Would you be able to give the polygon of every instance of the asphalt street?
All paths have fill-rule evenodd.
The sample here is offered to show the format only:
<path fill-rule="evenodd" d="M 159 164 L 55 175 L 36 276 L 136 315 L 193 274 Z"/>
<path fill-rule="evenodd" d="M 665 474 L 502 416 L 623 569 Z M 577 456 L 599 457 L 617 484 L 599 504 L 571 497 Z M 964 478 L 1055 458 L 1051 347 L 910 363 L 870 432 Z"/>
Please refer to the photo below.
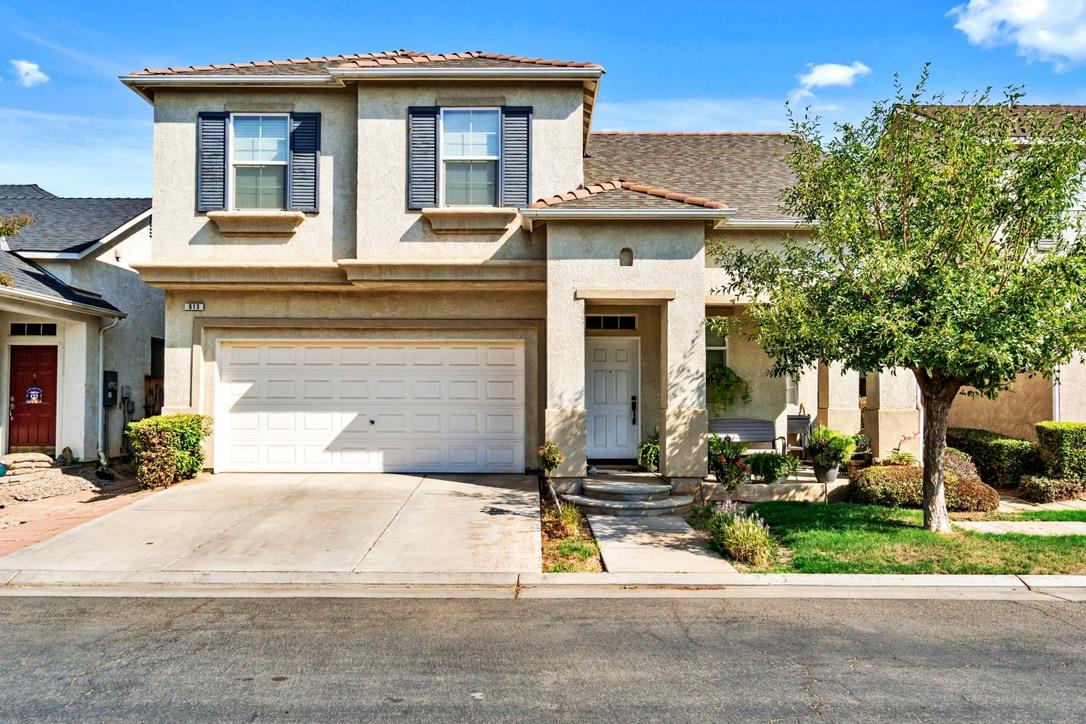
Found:
<path fill-rule="evenodd" d="M 535 721 L 886 720 L 1082 721 L 1086 716 L 1086 605 L 1060 602 L 634 599 L 540 600 L 57 598 L 0 598 L 0 718 L 7 720 L 185 720 L 247 721 L 410 720 Z"/>

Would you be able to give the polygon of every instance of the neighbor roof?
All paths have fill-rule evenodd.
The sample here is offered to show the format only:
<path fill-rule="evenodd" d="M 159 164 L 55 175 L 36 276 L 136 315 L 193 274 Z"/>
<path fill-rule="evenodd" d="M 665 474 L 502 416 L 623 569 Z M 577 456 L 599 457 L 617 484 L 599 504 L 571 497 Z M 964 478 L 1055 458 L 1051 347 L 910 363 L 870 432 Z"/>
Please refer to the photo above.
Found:
<path fill-rule="evenodd" d="M 0 216 L 30 215 L 33 219 L 21 231 L 7 240 L 9 248 L 14 251 L 55 252 L 77 253 L 86 249 L 133 219 L 151 209 L 151 198 L 69 198 L 45 197 L 41 198 L 0 198 Z"/>
<path fill-rule="evenodd" d="M 11 252 L 0 252 L 0 272 L 12 280 L 10 285 L 0 285 L 0 295 L 9 289 L 49 299 L 93 307 L 107 313 L 117 313 L 109 316 L 124 315 L 118 309 L 105 300 L 88 292 L 68 286 L 31 261 L 23 259 Z"/>
<path fill-rule="evenodd" d="M 1081 121 L 1086 118 L 1086 105 L 1071 105 L 1051 104 L 1042 105 L 988 106 L 992 108 L 1000 108 L 1011 117 L 1013 122 L 1012 133 L 1015 137 L 1021 138 L 1027 136 L 1029 131 L 1029 116 L 1043 116 L 1061 120 L 1061 116 L 1070 115 Z M 920 113 L 927 115 L 934 114 L 942 110 L 962 111 L 974 109 L 976 106 L 948 104 L 944 105 L 926 104 L 917 107 Z"/>
<path fill-rule="evenodd" d="M 795 183 L 795 177 L 786 161 L 792 137 L 787 133 L 727 132 L 696 133 L 647 132 L 593 132 L 590 137 L 584 168 L 586 186 L 617 178 L 634 180 L 638 183 L 670 190 L 674 193 L 710 200 L 735 209 L 734 220 L 796 221 L 782 208 L 779 200 L 781 192 Z"/>
<path fill-rule="evenodd" d="M 0 199 L 31 199 L 58 198 L 53 194 L 43 189 L 36 184 L 0 184 Z"/>

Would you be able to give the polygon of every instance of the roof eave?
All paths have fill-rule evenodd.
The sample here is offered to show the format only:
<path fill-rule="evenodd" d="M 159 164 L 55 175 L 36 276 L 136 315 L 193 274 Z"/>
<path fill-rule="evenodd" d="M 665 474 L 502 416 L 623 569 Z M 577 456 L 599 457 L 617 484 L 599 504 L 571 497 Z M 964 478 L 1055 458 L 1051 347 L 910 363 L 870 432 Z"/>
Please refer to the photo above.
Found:
<path fill-rule="evenodd" d="M 714 223 L 714 228 L 718 228 L 736 213 L 735 209 L 692 208 L 688 209 L 564 209 L 557 207 L 521 209 L 522 225 L 527 231 L 532 231 L 535 225 L 554 220 L 577 221 L 619 221 L 623 220 L 646 221 L 705 221 Z"/>
<path fill-rule="evenodd" d="M 788 230 L 792 229 L 797 230 L 810 229 L 816 227 L 818 222 L 809 222 L 797 219 L 730 219 L 727 224 L 728 228 L 751 230 Z"/>
<path fill-rule="evenodd" d="M 30 292 L 12 287 L 0 286 L 0 296 L 8 296 L 24 301 L 34 302 L 53 308 L 76 311 L 96 316 L 122 319 L 127 317 L 126 313 L 119 310 L 106 308 Z"/>
<path fill-rule="evenodd" d="M 329 75 L 269 75 L 265 76 L 243 75 L 199 75 L 195 74 L 161 75 L 137 75 L 120 76 L 120 81 L 153 105 L 154 101 L 153 89 L 157 87 L 235 87 L 258 86 L 285 87 L 344 87 L 344 82 Z"/>
<path fill-rule="evenodd" d="M 419 66 L 385 66 L 354 68 L 330 68 L 326 71 L 331 77 L 355 80 L 396 80 L 404 78 L 415 80 L 459 79 L 474 80 L 544 80 L 597 79 L 603 74 L 603 69 L 598 67 L 537 67 L 515 68 L 479 68 L 429 67 Z"/>

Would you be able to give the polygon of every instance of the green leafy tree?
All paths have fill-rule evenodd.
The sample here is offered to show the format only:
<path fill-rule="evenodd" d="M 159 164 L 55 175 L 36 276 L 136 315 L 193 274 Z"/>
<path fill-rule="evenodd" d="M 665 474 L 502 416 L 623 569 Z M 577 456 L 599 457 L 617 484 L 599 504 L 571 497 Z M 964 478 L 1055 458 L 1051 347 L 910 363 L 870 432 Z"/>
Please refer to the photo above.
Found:
<path fill-rule="evenodd" d="M 939 96 L 924 104 L 927 68 L 914 92 L 906 94 L 898 83 L 896 100 L 877 103 L 861 123 L 836 125 L 832 134 L 824 134 L 817 119 L 792 117 L 794 136 L 789 162 L 798 180 L 784 195 L 785 206 L 812 226 L 809 243 L 786 237 L 777 249 L 716 246 L 711 252 L 732 281 L 722 290 L 754 299 L 748 311 L 756 325 L 750 335 L 775 360 L 771 375 L 791 374 L 820 361 L 839 362 L 852 369 L 870 371 L 903 368 L 914 374 L 924 403 L 924 524 L 929 530 L 950 531 L 942 466 L 950 407 L 959 393 L 996 397 L 1022 373 L 1048 374 L 1086 344 L 1086 247 L 1071 209 L 1082 186 L 1086 156 L 1086 124 L 1070 111 L 1019 106 L 1020 92 L 1012 88 L 997 100 L 988 92 L 972 95 L 959 105 L 945 105 Z"/>
<path fill-rule="evenodd" d="M 0 239 L 5 239 L 13 236 L 19 232 L 22 228 L 32 221 L 32 217 L 25 215 L 6 216 L 0 216 Z M 0 273 L 0 286 L 12 286 L 13 282 L 12 278 L 7 273 Z"/>

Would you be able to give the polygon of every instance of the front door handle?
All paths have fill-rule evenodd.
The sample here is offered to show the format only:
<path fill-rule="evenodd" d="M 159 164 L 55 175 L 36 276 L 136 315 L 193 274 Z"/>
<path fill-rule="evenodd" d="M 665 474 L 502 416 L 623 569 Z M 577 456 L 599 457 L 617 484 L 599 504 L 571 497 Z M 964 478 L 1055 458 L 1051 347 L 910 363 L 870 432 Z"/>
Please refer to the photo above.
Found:
<path fill-rule="evenodd" d="M 637 425 L 637 396 L 633 395 L 631 398 L 632 425 Z"/>

